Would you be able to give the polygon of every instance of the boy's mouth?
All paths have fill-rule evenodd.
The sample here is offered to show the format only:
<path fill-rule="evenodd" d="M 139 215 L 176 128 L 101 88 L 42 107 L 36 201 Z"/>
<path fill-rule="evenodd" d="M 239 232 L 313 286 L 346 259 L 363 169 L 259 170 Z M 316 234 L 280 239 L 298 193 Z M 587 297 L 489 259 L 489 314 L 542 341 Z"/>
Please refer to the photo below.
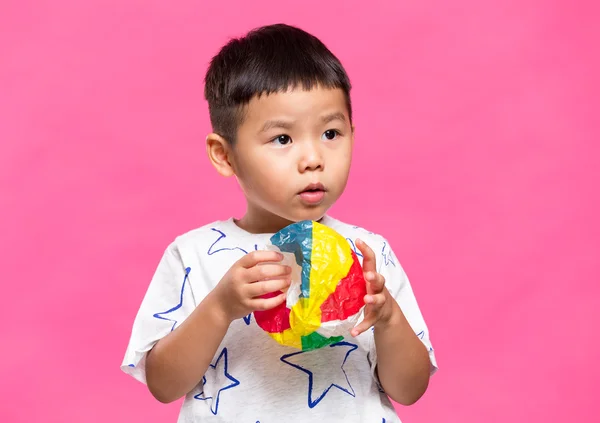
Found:
<path fill-rule="evenodd" d="M 323 199 L 326 191 L 324 186 L 320 183 L 313 183 L 304 188 L 304 190 L 299 193 L 300 198 L 306 203 L 312 205 L 316 205 L 320 203 Z"/>
<path fill-rule="evenodd" d="M 312 183 L 305 187 L 301 192 L 301 193 L 305 192 L 309 192 L 326 191 L 324 186 L 320 183 Z"/>

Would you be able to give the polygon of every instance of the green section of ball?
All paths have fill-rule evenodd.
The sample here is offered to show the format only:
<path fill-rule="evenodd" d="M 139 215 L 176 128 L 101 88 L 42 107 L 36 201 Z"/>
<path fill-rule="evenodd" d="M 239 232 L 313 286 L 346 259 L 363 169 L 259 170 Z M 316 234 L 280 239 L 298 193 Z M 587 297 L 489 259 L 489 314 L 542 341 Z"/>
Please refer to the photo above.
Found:
<path fill-rule="evenodd" d="M 302 350 L 307 351 L 316 349 L 342 341 L 345 337 L 341 336 L 326 338 L 316 332 L 314 332 L 309 335 L 301 337 L 302 345 Z"/>

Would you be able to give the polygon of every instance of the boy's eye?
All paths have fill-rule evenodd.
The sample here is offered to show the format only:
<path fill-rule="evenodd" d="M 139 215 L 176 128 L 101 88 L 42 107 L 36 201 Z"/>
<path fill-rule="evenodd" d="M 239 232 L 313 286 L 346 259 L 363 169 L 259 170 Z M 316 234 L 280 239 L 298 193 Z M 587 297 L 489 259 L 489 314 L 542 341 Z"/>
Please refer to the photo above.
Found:
<path fill-rule="evenodd" d="M 292 142 L 291 138 L 287 135 L 280 135 L 272 140 L 273 143 L 280 145 L 286 145 Z"/>
<path fill-rule="evenodd" d="M 336 138 L 339 134 L 337 130 L 328 130 L 324 132 L 323 137 L 328 140 L 332 140 Z"/>

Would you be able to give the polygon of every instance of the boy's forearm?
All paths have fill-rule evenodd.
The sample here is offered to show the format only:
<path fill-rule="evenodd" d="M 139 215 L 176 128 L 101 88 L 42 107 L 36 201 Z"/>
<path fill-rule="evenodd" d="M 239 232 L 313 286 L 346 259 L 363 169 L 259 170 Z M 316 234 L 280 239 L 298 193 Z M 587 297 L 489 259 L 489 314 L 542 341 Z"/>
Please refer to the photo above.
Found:
<path fill-rule="evenodd" d="M 185 395 L 195 387 L 201 380 L 212 360 L 214 355 L 226 333 L 230 323 L 210 294 L 197 307 L 184 322 L 172 332 L 159 341 L 148 354 L 146 362 L 146 377 L 148 388 L 155 398 L 165 404 L 176 400 Z"/>
<path fill-rule="evenodd" d="M 425 392 L 429 383 L 430 369 L 430 362 L 428 352 L 425 346 L 415 334 L 400 308 L 391 297 L 387 299 L 394 302 L 395 311 L 389 321 L 375 326 L 375 342 L 377 353 L 377 373 L 382 386 L 387 395 L 395 401 L 403 405 L 410 405 L 416 402 Z"/>

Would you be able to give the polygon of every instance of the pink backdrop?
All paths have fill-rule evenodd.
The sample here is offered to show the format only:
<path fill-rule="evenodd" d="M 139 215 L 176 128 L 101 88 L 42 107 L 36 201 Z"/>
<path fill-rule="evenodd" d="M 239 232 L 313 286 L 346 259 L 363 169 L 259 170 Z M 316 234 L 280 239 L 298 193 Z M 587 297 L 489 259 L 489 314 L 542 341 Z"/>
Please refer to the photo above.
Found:
<path fill-rule="evenodd" d="M 302 26 L 323 39 L 344 62 L 353 81 L 357 134 L 355 161 L 348 190 L 332 214 L 387 235 L 411 278 L 432 334 L 441 368 L 425 397 L 414 407 L 398 409 L 405 422 L 597 422 L 600 252 L 598 145 L 599 73 L 595 2 L 550 1 L 437 1 L 423 2 L 373 1 L 356 8 L 347 2 L 199 1 L 36 1 L 4 0 L 0 6 L 0 183 L 2 286 L 2 347 L 0 351 L 0 422 L 174 422 L 180 403 L 165 406 L 153 400 L 144 387 L 118 370 L 135 313 L 164 248 L 178 234 L 215 219 L 243 214 L 243 200 L 233 181 L 219 179 L 205 157 L 203 141 L 209 127 L 201 83 L 208 60 L 228 38 L 256 26 L 281 21 Z"/>

